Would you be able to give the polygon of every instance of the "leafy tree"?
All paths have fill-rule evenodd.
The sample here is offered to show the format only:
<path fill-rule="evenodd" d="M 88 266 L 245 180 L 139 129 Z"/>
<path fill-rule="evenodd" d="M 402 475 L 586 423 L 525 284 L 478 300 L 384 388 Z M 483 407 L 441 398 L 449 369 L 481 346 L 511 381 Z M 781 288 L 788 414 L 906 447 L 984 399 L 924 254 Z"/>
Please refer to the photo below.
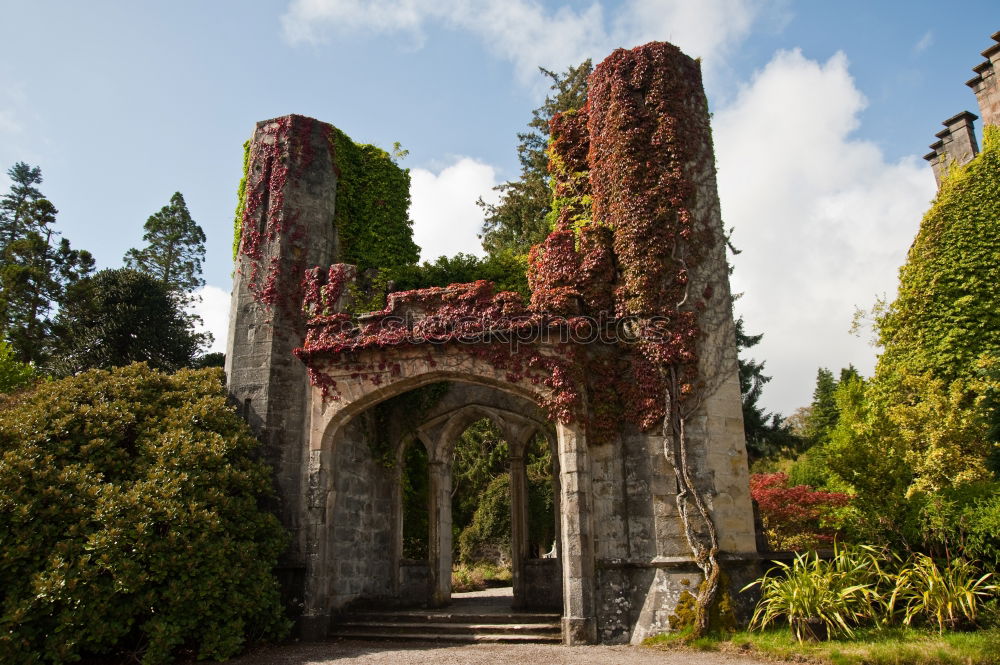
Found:
<path fill-rule="evenodd" d="M 59 374 L 66 375 L 93 368 L 107 369 L 145 361 L 154 368 L 173 371 L 190 365 L 204 342 L 204 337 L 194 332 L 191 320 L 182 311 L 180 302 L 172 296 L 164 282 L 149 275 L 126 269 L 102 270 L 94 276 L 76 283 L 69 289 L 67 303 L 57 317 L 60 341 L 51 367 Z"/>
<path fill-rule="evenodd" d="M 425 446 L 414 436 L 404 451 L 402 461 L 401 488 L 402 497 L 403 529 L 402 539 L 403 557 L 415 560 L 426 560 L 428 555 L 429 519 L 429 477 L 428 456 Z"/>
<path fill-rule="evenodd" d="M 205 284 L 201 276 L 205 250 L 205 235 L 202 229 L 192 218 L 181 193 L 176 191 L 168 204 L 149 217 L 144 226 L 143 241 L 148 244 L 142 249 L 129 249 L 124 256 L 125 267 L 150 275 L 167 287 L 170 291 L 180 294 L 188 294 Z"/>
<path fill-rule="evenodd" d="M 52 316 L 55 309 L 64 301 L 68 287 L 92 272 L 95 263 L 89 252 L 72 249 L 67 239 L 57 239 L 58 234 L 53 227 L 58 212 L 51 202 L 42 197 L 35 185 L 41 182 L 40 169 L 19 162 L 7 172 L 12 182 L 11 191 L 0 200 L 0 319 L 0 336 L 9 341 L 21 362 L 40 364 L 48 357 L 52 341 Z"/>
<path fill-rule="evenodd" d="M 590 59 L 575 67 L 570 67 L 562 75 L 540 67 L 541 73 L 552 81 L 550 88 L 551 92 L 540 107 L 533 110 L 528 132 L 518 134 L 518 156 L 522 172 L 518 179 L 501 184 L 494 189 L 501 194 L 498 204 L 488 204 L 480 199 L 479 204 L 486 213 L 481 235 L 484 248 L 491 256 L 505 251 L 524 256 L 532 246 L 544 240 L 550 230 L 546 217 L 551 208 L 552 196 L 547 169 L 548 159 L 546 151 L 550 119 L 558 113 L 583 107 L 587 98 L 587 78 L 593 69 Z"/>
<path fill-rule="evenodd" d="M 8 400 L 0 414 L 0 663 L 64 663 L 87 657 L 140 658 L 147 665 L 169 662 L 179 647 L 194 648 L 199 659 L 223 660 L 238 651 L 248 637 L 279 638 L 287 630 L 273 569 L 287 539 L 276 518 L 259 507 L 271 492 L 270 471 L 257 459 L 259 443 L 228 403 L 220 370 L 183 371 L 171 376 L 138 364 L 109 371 L 92 371 L 70 378 L 41 384 Z"/>
<path fill-rule="evenodd" d="M 0 394 L 14 391 L 30 383 L 36 376 L 34 368 L 30 365 L 19 362 L 15 359 L 13 350 L 7 342 L 0 340 Z"/>
<path fill-rule="evenodd" d="M 196 369 L 200 369 L 212 367 L 224 367 L 225 363 L 225 354 L 221 352 L 212 352 L 201 355 L 195 358 L 191 365 L 192 368 Z"/>
<path fill-rule="evenodd" d="M 983 152 L 965 167 L 954 167 L 944 181 L 933 206 L 924 217 L 901 272 L 897 299 L 876 315 L 876 332 L 883 347 L 873 379 L 865 384 L 854 382 L 838 391 L 839 420 L 826 451 L 827 467 L 857 493 L 861 527 L 875 525 L 882 536 L 911 548 L 934 549 L 926 534 L 942 531 L 915 517 L 928 506 L 939 506 L 942 498 L 991 479 L 987 462 L 996 452 L 995 432 L 991 431 L 992 401 L 1000 386 L 996 369 L 1000 360 L 1000 321 L 995 303 L 1000 299 L 1000 268 L 996 259 L 996 247 L 1000 245 L 1000 128 L 986 127 Z"/>

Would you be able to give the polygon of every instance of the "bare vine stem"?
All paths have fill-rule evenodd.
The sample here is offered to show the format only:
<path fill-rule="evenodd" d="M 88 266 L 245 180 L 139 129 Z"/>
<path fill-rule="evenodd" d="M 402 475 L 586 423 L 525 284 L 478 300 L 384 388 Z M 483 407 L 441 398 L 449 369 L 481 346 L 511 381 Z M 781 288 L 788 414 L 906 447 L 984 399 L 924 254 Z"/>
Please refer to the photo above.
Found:
<path fill-rule="evenodd" d="M 677 374 L 677 364 L 661 368 L 661 375 L 667 388 L 665 396 L 663 430 L 665 455 L 673 470 L 678 486 L 676 503 L 689 547 L 705 579 L 696 597 L 695 618 L 693 638 L 704 636 L 709 631 L 709 610 L 717 595 L 721 571 L 717 558 L 719 550 L 717 529 L 706 504 L 694 481 L 689 458 L 689 449 L 686 432 L 687 415 L 697 410 L 703 396 L 691 397 L 693 402 L 685 412 L 680 400 L 680 385 Z M 682 300 L 675 305 L 678 311 L 688 300 L 689 284 L 685 284 Z M 676 257 L 677 245 L 676 241 L 670 253 L 686 269 L 684 258 Z M 690 503 L 694 506 L 700 524 L 693 523 L 690 512 Z"/>

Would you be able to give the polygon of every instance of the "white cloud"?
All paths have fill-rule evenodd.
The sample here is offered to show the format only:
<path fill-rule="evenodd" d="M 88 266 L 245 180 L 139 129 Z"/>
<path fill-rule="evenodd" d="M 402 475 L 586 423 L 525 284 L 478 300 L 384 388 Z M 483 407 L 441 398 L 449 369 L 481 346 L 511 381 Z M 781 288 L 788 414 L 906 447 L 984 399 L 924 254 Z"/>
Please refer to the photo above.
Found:
<path fill-rule="evenodd" d="M 835 371 L 851 362 L 865 373 L 873 367 L 874 349 L 847 333 L 855 306 L 870 307 L 877 294 L 894 294 L 897 272 L 935 188 L 930 168 L 914 156 L 888 163 L 876 144 L 852 138 L 866 101 L 849 74 L 847 58 L 840 52 L 823 64 L 806 59 L 798 50 L 777 52 L 769 64 L 739 91 L 732 103 L 715 114 L 714 123 L 722 206 L 726 225 L 735 227 L 734 244 L 745 252 L 735 259 L 734 290 L 745 292 L 736 309 L 745 315 L 748 333 L 765 332 L 764 341 L 751 353 L 767 362 L 766 372 L 775 377 L 763 395 L 769 406 L 787 414 L 810 399 L 819 364 Z"/>
<path fill-rule="evenodd" d="M 610 21 L 606 19 L 603 5 L 597 1 L 578 9 L 568 3 L 551 11 L 536 0 L 293 0 L 282 20 L 285 37 L 292 43 L 324 41 L 329 31 L 351 32 L 365 30 L 375 33 L 406 33 L 420 45 L 427 25 L 434 23 L 479 35 L 488 49 L 513 63 L 522 82 L 534 81 L 538 65 L 557 70 L 580 62 L 588 57 L 600 59 L 616 47 L 628 47 L 654 40 L 669 40 L 694 57 L 702 57 L 712 67 L 745 36 L 763 7 L 779 0 L 701 0 L 696 3 L 689 0 L 628 0 Z"/>
<path fill-rule="evenodd" d="M 483 255 L 477 234 L 482 224 L 483 214 L 476 202 L 480 196 L 488 202 L 495 203 L 498 195 L 492 189 L 497 183 L 496 171 L 492 166 L 468 157 L 460 157 L 451 165 L 446 167 L 436 174 L 426 169 L 412 169 L 410 173 L 411 181 L 411 203 L 410 214 L 414 224 L 414 240 L 422 249 L 422 260 L 432 260 L 441 255 L 453 255 L 459 252 Z"/>
<path fill-rule="evenodd" d="M 928 30 L 913 47 L 914 54 L 922 52 L 931 46 L 934 42 L 933 32 Z"/>
<path fill-rule="evenodd" d="M 198 332 L 209 332 L 213 335 L 214 341 L 210 348 L 205 352 L 225 352 L 227 340 L 230 309 L 230 292 L 215 286 L 207 285 L 194 293 L 200 298 L 200 302 L 196 302 L 191 308 L 203 321 L 203 325 Z"/>

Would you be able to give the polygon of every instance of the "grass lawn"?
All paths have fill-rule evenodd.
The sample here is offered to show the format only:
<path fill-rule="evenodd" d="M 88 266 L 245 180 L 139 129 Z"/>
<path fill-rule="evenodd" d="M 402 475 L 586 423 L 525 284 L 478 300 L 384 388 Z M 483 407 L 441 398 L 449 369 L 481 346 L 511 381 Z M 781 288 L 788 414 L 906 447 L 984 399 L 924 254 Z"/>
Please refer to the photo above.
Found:
<path fill-rule="evenodd" d="M 912 629 L 856 630 L 856 640 L 841 639 L 815 643 L 798 643 L 787 628 L 753 632 L 740 632 L 724 637 L 710 637 L 686 642 L 681 634 L 665 634 L 648 639 L 644 644 L 653 648 L 685 648 L 750 653 L 759 657 L 837 665 L 1000 665 L 1000 628 L 970 632 L 950 632 L 940 635 L 935 631 Z"/>

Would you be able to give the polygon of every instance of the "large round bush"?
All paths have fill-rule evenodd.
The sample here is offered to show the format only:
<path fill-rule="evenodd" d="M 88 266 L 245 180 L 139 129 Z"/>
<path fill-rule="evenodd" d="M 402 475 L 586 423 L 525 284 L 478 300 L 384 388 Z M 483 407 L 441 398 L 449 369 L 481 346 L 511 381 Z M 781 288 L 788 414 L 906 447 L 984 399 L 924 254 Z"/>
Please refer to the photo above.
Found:
<path fill-rule="evenodd" d="M 134 653 L 146 664 L 168 662 L 182 647 L 202 658 L 225 658 L 238 651 L 248 637 L 279 637 L 287 628 L 272 570 L 286 538 L 276 518 L 261 508 L 261 501 L 270 491 L 269 471 L 254 457 L 259 444 L 226 401 L 220 369 L 186 370 L 170 375 L 137 364 L 108 371 L 91 371 L 66 379 L 42 384 L 0 405 L 0 663 L 68 662 L 90 655 Z"/>

